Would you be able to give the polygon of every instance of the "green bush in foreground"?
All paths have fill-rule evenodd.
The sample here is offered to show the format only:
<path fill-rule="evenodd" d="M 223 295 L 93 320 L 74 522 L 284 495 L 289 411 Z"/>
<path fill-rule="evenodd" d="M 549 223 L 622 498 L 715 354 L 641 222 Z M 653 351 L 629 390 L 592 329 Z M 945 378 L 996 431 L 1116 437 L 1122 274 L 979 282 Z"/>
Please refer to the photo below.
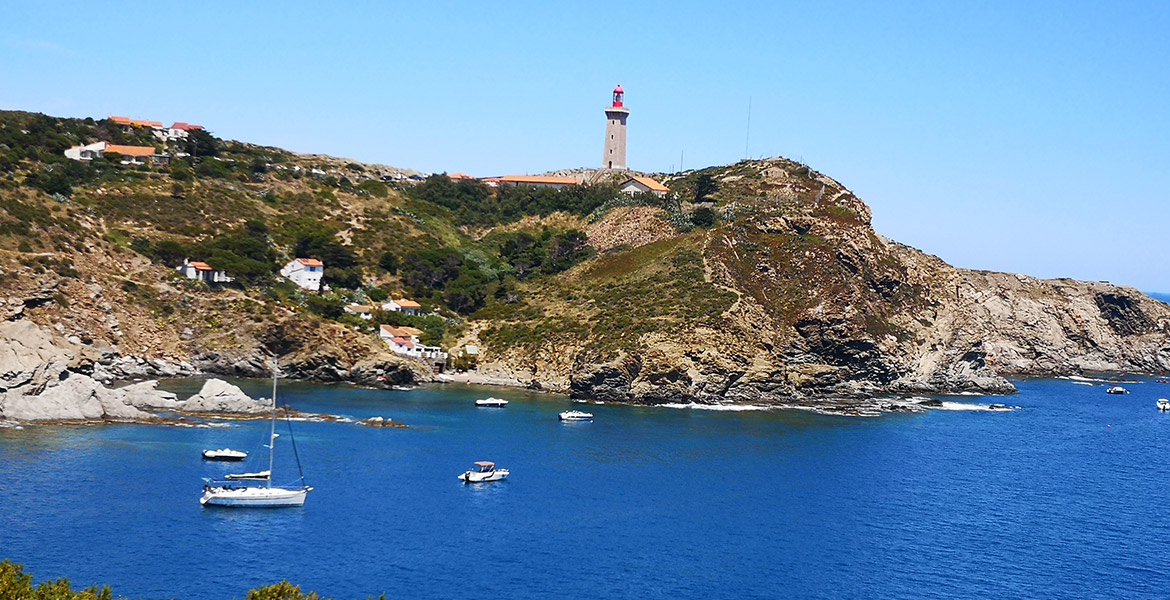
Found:
<path fill-rule="evenodd" d="M 23 567 L 7 560 L 0 561 L 0 599 L 7 600 L 125 600 L 121 597 L 115 597 L 108 586 L 99 587 L 95 585 L 80 591 L 73 591 L 68 580 L 63 578 L 55 581 L 44 582 L 34 587 L 32 575 L 23 573 Z M 248 591 L 245 600 L 332 600 L 320 597 L 316 592 L 302 592 L 300 587 L 285 580 L 275 584 L 264 586 Z M 379 596 L 379 600 L 385 600 L 385 594 Z"/>

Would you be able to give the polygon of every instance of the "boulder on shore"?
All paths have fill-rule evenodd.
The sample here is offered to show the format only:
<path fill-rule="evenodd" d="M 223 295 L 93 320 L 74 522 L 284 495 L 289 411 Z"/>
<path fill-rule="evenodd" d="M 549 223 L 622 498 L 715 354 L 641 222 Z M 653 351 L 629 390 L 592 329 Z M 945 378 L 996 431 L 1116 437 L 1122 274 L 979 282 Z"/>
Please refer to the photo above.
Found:
<path fill-rule="evenodd" d="M 119 389 L 108 388 L 90 376 L 94 358 L 93 352 L 27 320 L 0 322 L 0 419 L 26 422 L 47 421 L 144 420 L 154 416 L 141 410 L 137 406 L 150 406 L 165 402 L 165 394 L 143 384 Z"/>
<path fill-rule="evenodd" d="M 270 405 L 253 399 L 243 392 L 240 388 L 220 379 L 213 378 L 206 381 L 199 393 L 192 396 L 178 408 L 187 412 L 210 413 L 260 414 L 269 410 Z"/>

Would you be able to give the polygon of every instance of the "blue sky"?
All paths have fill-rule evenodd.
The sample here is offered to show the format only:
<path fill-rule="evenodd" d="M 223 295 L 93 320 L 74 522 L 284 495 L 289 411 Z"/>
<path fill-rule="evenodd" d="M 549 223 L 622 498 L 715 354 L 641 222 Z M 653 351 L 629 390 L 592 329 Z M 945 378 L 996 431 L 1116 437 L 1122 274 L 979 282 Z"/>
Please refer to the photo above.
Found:
<path fill-rule="evenodd" d="M 963 267 L 1124 283 L 1149 291 L 1170 291 L 1170 270 L 1164 264 L 1170 213 L 1170 2 L 777 2 L 549 3 L 545 2 L 287 3 L 30 3 L 6 7 L 0 22 L 0 107 L 68 116 L 123 116 L 202 123 L 219 136 L 430 171 L 461 171 L 480 176 L 598 165 L 609 91 L 620 82 L 630 108 L 628 162 L 633 169 L 655 171 L 689 168 L 735 162 L 746 155 L 795 157 L 842 182 L 872 206 L 877 231 Z"/>

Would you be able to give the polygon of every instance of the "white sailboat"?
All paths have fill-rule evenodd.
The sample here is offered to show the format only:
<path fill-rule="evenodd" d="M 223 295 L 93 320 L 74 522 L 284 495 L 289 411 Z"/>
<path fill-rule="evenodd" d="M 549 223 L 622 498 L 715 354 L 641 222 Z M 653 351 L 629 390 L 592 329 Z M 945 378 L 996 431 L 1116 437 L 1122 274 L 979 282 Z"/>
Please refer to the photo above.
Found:
<path fill-rule="evenodd" d="M 308 493 L 313 488 L 305 484 L 303 472 L 299 475 L 300 486 L 272 486 L 272 475 L 275 441 L 279 437 L 275 430 L 277 399 L 277 385 L 278 363 L 274 358 L 273 377 L 273 405 L 268 446 L 269 452 L 268 470 L 255 473 L 245 473 L 227 476 L 230 481 L 220 482 L 206 480 L 199 503 L 203 506 L 246 507 L 279 507 L 302 506 Z M 243 480 L 263 481 L 262 485 L 241 485 L 234 482 Z"/>

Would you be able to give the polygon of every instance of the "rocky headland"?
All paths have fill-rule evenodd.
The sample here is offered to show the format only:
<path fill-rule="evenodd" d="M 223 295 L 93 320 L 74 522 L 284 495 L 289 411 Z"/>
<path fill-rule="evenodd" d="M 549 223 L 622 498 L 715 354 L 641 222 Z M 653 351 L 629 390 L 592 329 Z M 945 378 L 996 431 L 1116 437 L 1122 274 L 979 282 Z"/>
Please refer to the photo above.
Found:
<path fill-rule="evenodd" d="M 63 148 L 105 136 L 152 143 L 149 132 L 125 131 L 111 123 L 0 111 L 0 141 L 18 158 L 0 181 L 0 418 L 24 421 L 144 420 L 159 411 L 228 410 L 216 389 L 186 401 L 168 396 L 147 383 L 113 388 L 114 382 L 188 376 L 270 377 L 270 357 L 278 356 L 285 378 L 386 388 L 450 380 L 541 389 L 599 401 L 656 404 L 752 404 L 849 411 L 919 406 L 897 398 L 949 393 L 1008 394 L 1015 390 L 1007 377 L 1170 371 L 1170 307 L 1124 286 L 960 269 L 873 231 L 870 208 L 842 184 L 798 162 L 775 158 L 656 177 L 673 191 L 667 197 L 622 195 L 613 184 L 624 174 L 580 169 L 564 172 L 593 184 L 564 190 L 493 190 L 479 182 L 432 176 L 425 182 L 402 180 L 410 171 L 215 139 L 206 140 L 217 156 L 132 168 L 107 161 L 65 162 Z M 377 335 L 377 323 L 425 327 L 426 345 L 442 345 L 475 371 L 436 378 L 429 364 L 396 355 Z M 328 257 L 325 277 L 337 287 L 321 294 L 307 293 L 274 273 L 301 251 Z M 370 321 L 342 311 L 348 303 L 372 303 L 389 296 L 420 299 L 433 315 L 408 322 L 383 312 Z M 189 280 L 174 270 L 185 258 L 210 260 L 241 277 L 230 286 Z"/>

